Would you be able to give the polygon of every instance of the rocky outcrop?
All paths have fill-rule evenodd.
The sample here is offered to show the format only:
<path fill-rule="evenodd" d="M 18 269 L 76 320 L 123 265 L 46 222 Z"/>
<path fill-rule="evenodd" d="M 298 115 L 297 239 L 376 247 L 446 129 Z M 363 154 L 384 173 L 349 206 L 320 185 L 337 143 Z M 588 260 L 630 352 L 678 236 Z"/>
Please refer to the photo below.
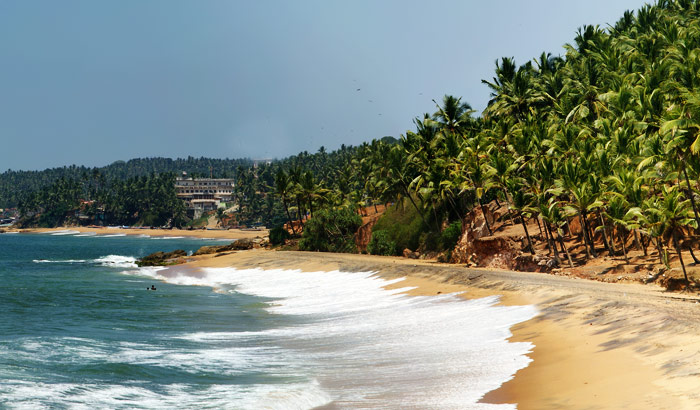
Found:
<path fill-rule="evenodd" d="M 257 238 L 255 239 L 240 239 L 233 242 L 227 245 L 221 245 L 203 246 L 198 249 L 193 255 L 194 256 L 202 255 L 225 252 L 229 251 L 248 250 L 262 246 L 259 243 L 263 240 Z"/>
<path fill-rule="evenodd" d="M 414 259 L 419 259 L 421 255 L 420 254 L 420 253 L 416 251 L 416 252 L 410 250 L 410 249 L 407 248 L 403 250 L 403 253 L 402 253 L 405 258 Z"/>
<path fill-rule="evenodd" d="M 547 272 L 559 266 L 559 261 L 551 258 L 532 255 L 528 252 L 524 252 L 528 246 L 524 235 L 511 236 L 505 235 L 490 236 L 486 222 L 487 218 L 492 228 L 495 223 L 503 218 L 506 207 L 499 207 L 493 202 L 485 206 L 486 216 L 480 207 L 475 207 L 463 220 L 463 233 L 455 248 L 451 253 L 450 262 L 464 264 L 477 267 L 488 267 L 521 271 L 540 272 Z"/>
<path fill-rule="evenodd" d="M 171 252 L 156 252 L 142 258 L 136 261 L 137 266 L 141 267 L 144 266 L 162 266 L 173 265 L 186 262 L 182 259 L 188 254 L 183 250 L 175 250 Z"/>
<path fill-rule="evenodd" d="M 381 214 L 373 217 L 359 228 L 355 235 L 355 243 L 359 252 L 365 252 L 369 243 L 371 239 L 372 231 L 373 226 L 377 223 Z"/>
<path fill-rule="evenodd" d="M 197 251 L 194 252 L 193 256 L 205 255 L 210 254 L 217 253 L 221 249 L 228 245 L 213 245 L 211 246 L 204 246 L 200 247 Z"/>

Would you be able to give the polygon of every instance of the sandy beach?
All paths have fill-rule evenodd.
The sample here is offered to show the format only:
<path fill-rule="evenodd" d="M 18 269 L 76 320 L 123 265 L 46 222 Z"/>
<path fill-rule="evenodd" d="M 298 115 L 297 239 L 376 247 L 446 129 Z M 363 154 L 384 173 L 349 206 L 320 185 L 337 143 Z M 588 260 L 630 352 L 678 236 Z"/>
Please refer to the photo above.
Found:
<path fill-rule="evenodd" d="M 386 278 L 406 277 L 397 286 L 416 286 L 411 294 L 430 295 L 451 292 L 463 292 L 464 298 L 476 298 L 491 295 L 502 295 L 501 304 L 535 304 L 541 312 L 538 316 L 513 328 L 513 341 L 530 341 L 536 346 L 529 355 L 534 361 L 499 389 L 488 394 L 482 401 L 493 403 L 517 403 L 519 409 L 694 409 L 700 406 L 700 328 L 700 298 L 694 294 L 669 293 L 654 285 L 612 284 L 540 274 L 466 268 L 462 266 L 399 258 L 283 251 L 251 250 L 213 257 L 206 255 L 189 262 L 189 267 L 285 268 L 306 271 L 374 271 Z"/>
<path fill-rule="evenodd" d="M 268 230 L 242 230 L 238 229 L 220 230 L 215 230 L 197 229 L 193 230 L 179 229 L 152 229 L 132 228 L 110 227 L 60 227 L 58 228 L 40 228 L 10 229 L 9 232 L 16 231 L 31 233 L 49 233 L 68 230 L 84 233 L 94 233 L 100 235 L 125 234 L 128 235 L 148 235 L 156 237 L 160 236 L 169 237 L 190 237 L 220 239 L 249 239 L 266 237 L 268 234 Z"/>

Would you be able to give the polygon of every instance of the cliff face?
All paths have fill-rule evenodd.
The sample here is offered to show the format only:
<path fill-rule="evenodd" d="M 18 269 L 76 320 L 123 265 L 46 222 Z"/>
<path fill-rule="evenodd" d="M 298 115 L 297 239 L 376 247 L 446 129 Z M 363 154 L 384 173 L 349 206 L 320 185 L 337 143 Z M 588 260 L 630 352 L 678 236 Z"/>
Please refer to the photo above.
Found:
<path fill-rule="evenodd" d="M 379 219 L 382 214 L 377 214 L 372 216 L 363 218 L 364 219 L 368 219 L 358 230 L 355 236 L 355 241 L 357 248 L 359 252 L 365 252 L 371 238 L 372 233 L 372 229 Z"/>
<path fill-rule="evenodd" d="M 513 228 L 490 235 L 486 222 L 487 219 L 493 230 L 496 225 L 502 225 L 502 221 L 505 217 L 506 206 L 499 207 L 494 201 L 485 206 L 486 216 L 480 207 L 476 207 L 466 215 L 463 221 L 463 231 L 460 239 L 451 255 L 450 262 L 480 267 L 485 267 L 523 271 L 542 272 L 549 270 L 556 266 L 549 259 L 536 256 L 523 252 L 527 244 L 524 233 L 517 224 Z"/>

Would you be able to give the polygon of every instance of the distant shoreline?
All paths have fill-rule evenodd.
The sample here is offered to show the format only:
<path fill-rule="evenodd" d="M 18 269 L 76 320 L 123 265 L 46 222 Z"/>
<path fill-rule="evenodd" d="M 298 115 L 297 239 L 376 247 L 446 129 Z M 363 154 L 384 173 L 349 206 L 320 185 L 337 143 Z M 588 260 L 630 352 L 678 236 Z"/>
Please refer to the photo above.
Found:
<path fill-rule="evenodd" d="M 226 267 L 272 269 L 297 269 L 302 271 L 374 271 L 386 278 L 406 277 L 395 286 L 417 286 L 409 293 L 415 295 L 434 295 L 438 293 L 465 292 L 464 296 L 469 299 L 501 294 L 503 305 L 535 304 L 541 313 L 532 320 L 514 326 L 512 341 L 529 341 L 537 346 L 529 356 L 535 360 L 515 375 L 514 379 L 484 397 L 483 401 L 490 403 L 518 403 L 518 410 L 545 409 L 633 408 L 638 409 L 696 409 L 700 400 L 700 378 L 695 375 L 700 363 L 694 352 L 700 351 L 700 313 L 697 308 L 700 298 L 696 295 L 669 293 L 657 286 L 629 284 L 613 284 L 559 277 L 546 274 L 477 269 L 428 261 L 366 255 L 259 250 L 232 253 L 215 257 L 207 255 L 192 258 L 190 263 L 173 268 L 196 271 L 206 267 Z"/>
<path fill-rule="evenodd" d="M 243 230 L 239 229 L 219 230 L 208 230 L 196 229 L 192 230 L 182 229 L 153 229 L 109 227 L 59 227 L 55 228 L 41 228 L 11 229 L 6 232 L 38 233 L 52 233 L 69 230 L 84 233 L 94 233 L 100 235 L 124 234 L 129 235 L 147 235 L 156 237 L 160 236 L 165 237 L 176 237 L 178 236 L 187 237 L 221 239 L 232 239 L 230 240 L 244 239 L 263 238 L 268 236 L 268 230 Z"/>

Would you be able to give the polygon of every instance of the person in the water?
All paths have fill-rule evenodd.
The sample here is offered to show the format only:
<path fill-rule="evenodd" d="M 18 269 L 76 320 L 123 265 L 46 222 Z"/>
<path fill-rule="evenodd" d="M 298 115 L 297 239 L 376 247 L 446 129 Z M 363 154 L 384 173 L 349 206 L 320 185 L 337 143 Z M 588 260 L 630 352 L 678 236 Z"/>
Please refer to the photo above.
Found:
<path fill-rule="evenodd" d="M 157 288 L 153 285 L 152 284 L 150 288 L 147 287 L 146 289 L 148 290 L 151 290 L 155 291 L 156 289 Z"/>

